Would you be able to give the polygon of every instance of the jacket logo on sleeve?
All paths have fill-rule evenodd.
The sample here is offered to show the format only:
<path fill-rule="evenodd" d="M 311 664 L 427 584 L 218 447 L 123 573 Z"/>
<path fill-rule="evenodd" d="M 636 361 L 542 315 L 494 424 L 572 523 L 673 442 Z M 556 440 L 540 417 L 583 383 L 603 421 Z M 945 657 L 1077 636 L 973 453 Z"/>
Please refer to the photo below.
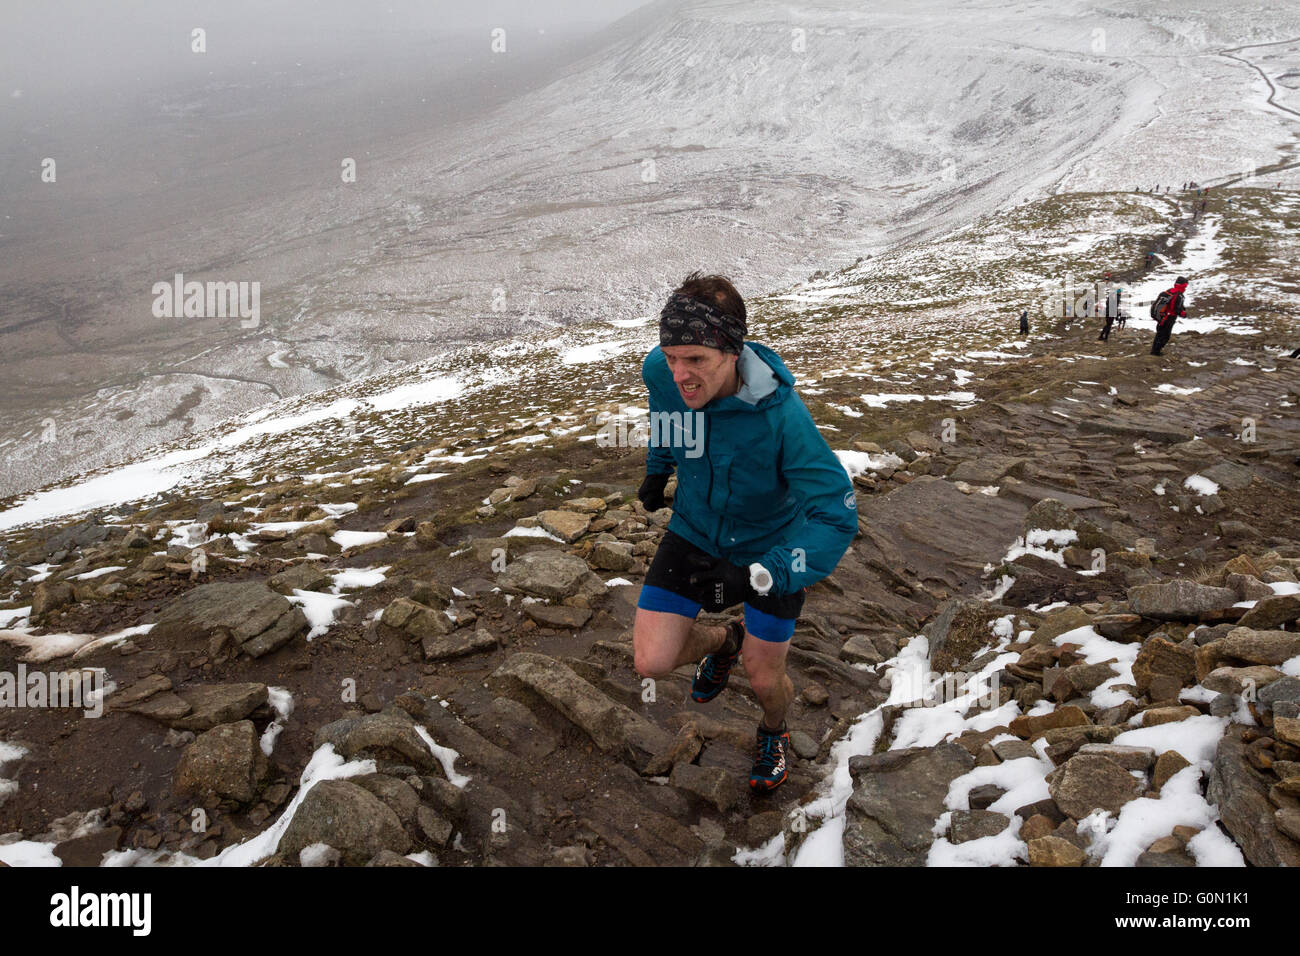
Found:
<path fill-rule="evenodd" d="M 845 495 L 843 499 L 843 504 L 846 509 L 856 510 L 856 498 L 854 490 L 849 490 Z"/>

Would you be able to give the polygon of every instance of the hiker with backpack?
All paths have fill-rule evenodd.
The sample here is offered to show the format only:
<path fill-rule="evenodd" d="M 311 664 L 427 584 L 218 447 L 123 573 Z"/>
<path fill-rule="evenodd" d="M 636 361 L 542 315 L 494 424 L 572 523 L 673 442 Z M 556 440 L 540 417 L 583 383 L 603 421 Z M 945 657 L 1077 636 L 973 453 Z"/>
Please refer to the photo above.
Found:
<path fill-rule="evenodd" d="M 1108 341 L 1113 324 L 1119 316 L 1119 303 L 1122 290 L 1117 287 L 1111 289 L 1106 296 L 1104 311 L 1105 322 L 1099 337 L 1100 341 Z"/>
<path fill-rule="evenodd" d="M 1161 293 L 1151 305 L 1150 315 L 1158 323 L 1150 354 L 1159 356 L 1171 337 L 1173 325 L 1177 317 L 1186 317 L 1184 302 L 1184 295 L 1189 279 L 1179 276 L 1172 288 Z"/>
<path fill-rule="evenodd" d="M 633 626 L 634 666 L 642 678 L 662 678 L 686 663 L 696 663 L 690 698 L 698 704 L 713 700 L 726 689 L 730 672 L 741 657 L 762 714 L 757 733 L 757 758 L 747 780 L 754 793 L 770 792 L 787 779 L 790 736 L 784 720 L 795 693 L 785 668 L 787 656 L 807 588 L 832 573 L 859 530 L 855 491 L 843 465 L 825 441 L 794 387 L 794 377 L 774 350 L 756 342 L 746 342 L 746 306 L 730 281 L 721 276 L 701 276 L 697 271 L 670 296 L 659 317 L 659 344 L 643 360 L 642 376 L 649 393 L 651 436 L 639 499 L 649 513 L 666 507 L 665 487 L 674 469 L 679 477 L 671 517 L 644 579 Z M 702 626 L 695 621 L 701 610 L 716 612 L 744 603 L 743 617 L 719 626 Z M 691 432 L 700 441 L 682 441 Z M 671 427 L 654 427 L 666 418 Z"/>
<path fill-rule="evenodd" d="M 1020 317 L 1019 324 L 1019 328 L 1020 334 L 1027 334 L 1029 331 L 1028 314 L 1028 310 L 1023 310 Z"/>

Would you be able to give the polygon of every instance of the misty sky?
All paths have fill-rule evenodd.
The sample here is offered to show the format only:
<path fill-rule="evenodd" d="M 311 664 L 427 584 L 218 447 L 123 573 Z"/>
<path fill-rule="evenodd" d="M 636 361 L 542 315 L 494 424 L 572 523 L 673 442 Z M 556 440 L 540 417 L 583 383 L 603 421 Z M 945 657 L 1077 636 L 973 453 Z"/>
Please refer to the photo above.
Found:
<path fill-rule="evenodd" d="M 203 66 L 217 73 L 258 60 L 290 66 L 306 57 L 315 60 L 332 55 L 350 57 L 459 32 L 505 28 L 514 44 L 528 44 L 529 35 L 548 28 L 570 32 L 576 27 L 598 28 L 645 4 L 646 0 L 394 0 L 360 3 L 355 0 L 46 0 L 34 3 L 8 1 L 0 6 L 0 87 L 6 99 L 21 97 L 60 97 L 78 92 L 163 83 L 192 71 L 194 63 L 188 46 L 191 28 L 206 29 L 208 50 Z"/>

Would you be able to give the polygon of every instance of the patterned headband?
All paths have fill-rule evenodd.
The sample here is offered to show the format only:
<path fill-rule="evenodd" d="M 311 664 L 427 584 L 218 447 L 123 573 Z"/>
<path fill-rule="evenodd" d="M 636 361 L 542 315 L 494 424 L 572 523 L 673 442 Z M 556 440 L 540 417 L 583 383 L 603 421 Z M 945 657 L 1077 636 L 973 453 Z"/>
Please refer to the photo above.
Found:
<path fill-rule="evenodd" d="M 720 310 L 706 302 L 680 293 L 674 293 L 663 308 L 660 318 L 660 346 L 697 345 L 718 349 L 726 353 L 740 355 L 747 329 L 744 321 Z"/>

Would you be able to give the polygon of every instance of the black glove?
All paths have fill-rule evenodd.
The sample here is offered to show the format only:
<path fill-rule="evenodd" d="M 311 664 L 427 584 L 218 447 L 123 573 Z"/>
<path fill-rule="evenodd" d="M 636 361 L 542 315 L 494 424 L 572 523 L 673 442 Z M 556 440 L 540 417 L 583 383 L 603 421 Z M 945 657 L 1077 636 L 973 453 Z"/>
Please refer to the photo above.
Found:
<path fill-rule="evenodd" d="M 642 483 L 638 491 L 637 496 L 647 511 L 654 512 L 666 507 L 667 503 L 664 497 L 664 491 L 670 476 L 669 474 L 648 474 Z"/>
<path fill-rule="evenodd" d="M 712 558 L 706 555 L 694 555 L 688 561 L 695 570 L 689 575 L 689 582 L 694 587 L 708 587 L 712 589 L 712 595 L 717 602 L 729 607 L 744 600 L 754 592 L 750 584 L 750 573 L 748 568 L 742 568 L 722 558 Z"/>

